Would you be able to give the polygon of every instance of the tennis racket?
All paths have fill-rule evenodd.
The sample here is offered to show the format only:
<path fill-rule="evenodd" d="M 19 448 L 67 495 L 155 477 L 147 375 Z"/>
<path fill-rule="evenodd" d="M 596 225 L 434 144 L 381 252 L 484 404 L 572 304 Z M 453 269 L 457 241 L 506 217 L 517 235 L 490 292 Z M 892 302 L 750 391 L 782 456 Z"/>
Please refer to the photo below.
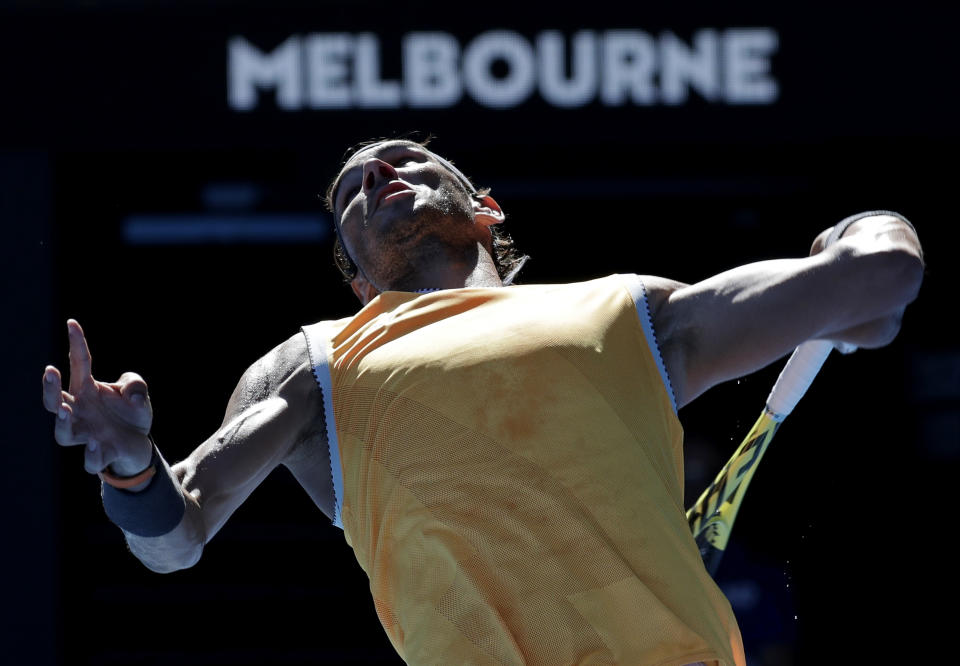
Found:
<path fill-rule="evenodd" d="M 732 526 L 743 500 L 745 491 L 755 472 L 758 464 L 783 420 L 789 415 L 810 385 L 834 346 L 830 341 L 810 341 L 799 346 L 786 364 L 768 396 L 764 410 L 743 441 L 709 487 L 703 493 L 693 507 L 687 511 L 688 522 L 707 569 L 711 576 L 715 574 L 729 540 Z"/>

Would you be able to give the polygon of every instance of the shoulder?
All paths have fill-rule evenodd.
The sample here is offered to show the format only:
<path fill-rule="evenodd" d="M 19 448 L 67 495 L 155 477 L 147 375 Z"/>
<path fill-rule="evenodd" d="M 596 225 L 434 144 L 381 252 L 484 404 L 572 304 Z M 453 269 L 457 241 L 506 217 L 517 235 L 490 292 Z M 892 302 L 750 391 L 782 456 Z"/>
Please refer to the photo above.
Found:
<path fill-rule="evenodd" d="M 638 275 L 639 280 L 643 283 L 651 313 L 658 311 L 666 304 L 673 293 L 689 285 L 675 280 L 657 276 L 649 275 Z"/>
<path fill-rule="evenodd" d="M 258 403 L 270 400 L 281 399 L 285 405 L 283 412 L 294 434 L 293 446 L 284 457 L 284 462 L 288 467 L 310 465 L 325 454 L 325 432 L 322 397 L 314 376 L 306 336 L 302 330 L 295 333 L 269 351 L 252 364 L 243 375 L 231 399 L 231 405 L 235 411 L 253 407 Z"/>
<path fill-rule="evenodd" d="M 682 406 L 686 388 L 686 361 L 692 338 L 691 333 L 694 324 L 675 303 L 677 295 L 690 285 L 679 281 L 652 275 L 640 275 L 636 277 L 642 282 L 651 331 L 662 365 L 662 370 L 673 394 L 676 407 Z"/>
<path fill-rule="evenodd" d="M 231 400 L 239 408 L 274 397 L 312 391 L 314 387 L 311 363 L 307 348 L 307 341 L 302 331 L 298 331 L 260 357 L 248 367 L 240 379 Z"/>
<path fill-rule="evenodd" d="M 638 280 L 642 283 L 644 295 L 651 320 L 661 347 L 669 345 L 682 331 L 684 322 L 675 317 L 675 309 L 671 307 L 671 302 L 675 295 L 689 285 L 675 280 L 651 275 L 637 275 Z"/>

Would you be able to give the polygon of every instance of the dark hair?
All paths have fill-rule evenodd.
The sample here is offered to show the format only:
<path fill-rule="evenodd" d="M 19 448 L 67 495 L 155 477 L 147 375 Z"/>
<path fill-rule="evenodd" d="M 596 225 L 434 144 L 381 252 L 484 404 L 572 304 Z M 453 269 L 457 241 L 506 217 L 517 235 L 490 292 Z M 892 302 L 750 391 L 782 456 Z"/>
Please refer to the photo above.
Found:
<path fill-rule="evenodd" d="M 510 235 L 494 224 L 490 227 L 492 257 L 500 278 L 506 284 L 511 284 L 529 257 L 518 252 Z M 423 140 L 415 140 L 405 137 L 373 139 L 362 142 L 347 150 L 341 163 L 340 170 L 327 187 L 324 198 L 327 210 L 334 214 L 335 189 L 342 168 L 355 154 L 372 145 L 386 141 L 405 140 L 418 144 L 425 149 L 433 136 L 429 136 Z M 340 234 L 338 221 L 334 218 L 333 222 L 335 237 L 333 252 L 335 263 L 347 282 L 353 281 L 359 269 L 347 251 Z M 468 178 L 448 161 L 430 151 L 460 180 L 472 198 L 484 197 L 489 194 L 490 188 L 477 189 Z"/>

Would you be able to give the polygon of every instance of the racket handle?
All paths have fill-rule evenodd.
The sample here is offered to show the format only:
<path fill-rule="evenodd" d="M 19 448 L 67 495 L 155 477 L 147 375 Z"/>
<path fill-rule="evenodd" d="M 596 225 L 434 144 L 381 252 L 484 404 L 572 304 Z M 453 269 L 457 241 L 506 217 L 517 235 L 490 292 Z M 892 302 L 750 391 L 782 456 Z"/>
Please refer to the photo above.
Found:
<path fill-rule="evenodd" d="M 834 344 L 830 341 L 812 340 L 798 346 L 780 374 L 767 399 L 766 408 L 778 423 L 790 414 L 807 390 L 833 348 Z"/>

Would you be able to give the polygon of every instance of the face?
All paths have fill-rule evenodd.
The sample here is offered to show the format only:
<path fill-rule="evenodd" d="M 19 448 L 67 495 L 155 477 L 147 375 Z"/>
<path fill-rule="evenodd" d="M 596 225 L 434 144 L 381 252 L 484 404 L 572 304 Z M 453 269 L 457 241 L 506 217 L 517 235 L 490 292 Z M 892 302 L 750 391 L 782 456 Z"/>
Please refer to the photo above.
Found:
<path fill-rule="evenodd" d="M 434 154 L 416 143 L 398 140 L 382 142 L 366 147 L 351 157 L 339 174 L 333 190 L 333 210 L 346 249 L 366 278 L 380 290 L 387 288 L 401 288 L 424 263 L 466 244 L 475 246 L 485 227 L 474 224 L 474 206 L 471 195 L 458 177 L 442 164 Z"/>

